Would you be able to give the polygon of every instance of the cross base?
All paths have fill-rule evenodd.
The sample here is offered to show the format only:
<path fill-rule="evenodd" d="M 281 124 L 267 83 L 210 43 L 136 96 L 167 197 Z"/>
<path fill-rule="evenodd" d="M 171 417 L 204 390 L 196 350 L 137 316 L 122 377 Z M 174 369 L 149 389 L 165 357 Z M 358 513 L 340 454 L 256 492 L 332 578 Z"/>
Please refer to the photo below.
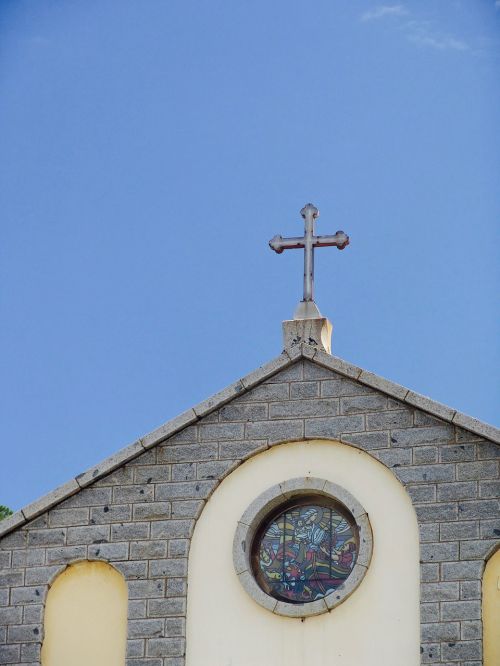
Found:
<path fill-rule="evenodd" d="M 306 344 L 315 349 L 321 350 L 331 354 L 331 337 L 333 328 L 331 323 L 327 318 L 321 317 L 315 317 L 311 318 L 307 318 L 288 320 L 283 321 L 283 340 L 285 349 L 291 350 L 298 345 L 302 344 Z"/>

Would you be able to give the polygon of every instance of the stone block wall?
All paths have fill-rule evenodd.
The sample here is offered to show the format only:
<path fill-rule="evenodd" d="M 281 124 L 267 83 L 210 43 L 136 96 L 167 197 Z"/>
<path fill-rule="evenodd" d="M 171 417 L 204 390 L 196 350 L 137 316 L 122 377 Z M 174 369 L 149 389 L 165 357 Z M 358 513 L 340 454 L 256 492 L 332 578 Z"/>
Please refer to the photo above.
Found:
<path fill-rule="evenodd" d="M 84 559 L 105 559 L 124 574 L 129 592 L 128 666 L 184 666 L 187 569 L 190 541 L 197 518 L 219 481 L 248 457 L 284 441 L 322 438 L 339 440 L 367 452 L 392 470 L 411 496 L 419 520 L 421 541 L 421 664 L 476 666 L 482 665 L 481 580 L 486 558 L 500 543 L 499 463 L 500 449 L 498 445 L 331 370 L 301 359 L 154 447 L 0 539 L 0 664 L 39 664 L 43 630 L 43 607 L 49 585 L 69 563 Z"/>

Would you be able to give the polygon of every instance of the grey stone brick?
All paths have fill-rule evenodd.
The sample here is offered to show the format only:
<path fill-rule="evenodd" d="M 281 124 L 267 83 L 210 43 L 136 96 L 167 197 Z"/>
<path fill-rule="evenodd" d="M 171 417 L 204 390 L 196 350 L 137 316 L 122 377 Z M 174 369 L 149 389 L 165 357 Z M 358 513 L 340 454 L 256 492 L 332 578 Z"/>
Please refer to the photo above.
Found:
<path fill-rule="evenodd" d="M 435 622 L 439 621 L 439 603 L 435 602 L 429 603 L 421 602 L 420 607 L 420 615 L 422 623 L 429 622 Z"/>
<path fill-rule="evenodd" d="M 185 615 L 186 609 L 186 599 L 183 597 L 176 598 L 172 597 L 173 598 L 167 598 L 155 600 L 151 600 L 148 604 L 148 615 L 152 617 L 164 617 L 180 615 Z"/>
<path fill-rule="evenodd" d="M 270 442 L 277 442 L 303 438 L 304 425 L 302 420 L 277 420 L 275 421 L 266 421 L 250 423 L 246 423 L 246 438 L 250 440 L 259 440 L 266 439 Z"/>
<path fill-rule="evenodd" d="M 77 493 L 64 501 L 60 507 L 66 509 L 71 508 L 97 506 L 111 503 L 112 491 L 112 487 L 106 487 L 101 488 L 95 487 L 88 487 L 81 490 Z"/>
<path fill-rule="evenodd" d="M 19 604 L 23 605 L 28 604 L 39 604 L 43 601 L 45 596 L 46 586 L 40 586 L 32 587 L 24 586 L 26 587 L 15 588 L 11 590 L 11 603 L 15 605 Z"/>
<path fill-rule="evenodd" d="M 436 463 L 438 459 L 438 451 L 437 447 L 417 447 L 413 449 L 413 463 L 417 464 Z"/>
<path fill-rule="evenodd" d="M 187 501 L 178 501 L 172 503 L 172 518 L 178 519 L 187 518 L 197 518 L 201 512 L 204 505 L 204 501 L 200 500 L 189 500 Z"/>
<path fill-rule="evenodd" d="M 459 554 L 459 547 L 457 542 L 447 542 L 443 543 L 430 543 L 421 545 L 420 551 L 421 553 L 421 558 L 423 562 L 440 562 L 458 560 Z"/>
<path fill-rule="evenodd" d="M 103 507 L 97 507 L 91 508 L 90 515 L 90 520 L 91 524 L 101 524 L 125 521 L 131 521 L 132 508 L 130 504 L 124 504 L 122 505 L 106 505 Z"/>
<path fill-rule="evenodd" d="M 169 557 L 187 557 L 189 550 L 189 539 L 173 539 L 169 541 Z"/>
<path fill-rule="evenodd" d="M 477 451 L 478 459 L 482 460 L 491 459 L 496 459 L 500 458 L 500 447 L 497 443 L 482 441 L 477 445 Z"/>
<path fill-rule="evenodd" d="M 378 395 L 369 387 L 351 380 L 339 377 L 336 379 L 325 380 L 321 382 L 321 393 L 322 397 L 340 397 L 349 396 L 372 395 Z"/>
<path fill-rule="evenodd" d="M 184 482 L 185 481 L 191 481 L 196 479 L 196 463 L 192 462 L 188 462 L 184 463 L 180 463 L 172 465 L 172 481 Z"/>
<path fill-rule="evenodd" d="M 164 635 L 164 621 L 159 619 L 141 619 L 137 620 L 129 620 L 128 625 L 128 636 L 133 639 L 136 638 L 161 637 Z"/>
<path fill-rule="evenodd" d="M 481 659 L 482 653 L 481 642 L 476 640 L 477 641 L 462 641 L 454 643 L 447 643 L 443 644 L 443 651 L 442 649 L 443 658 L 455 662 L 462 662 L 467 659 Z"/>
<path fill-rule="evenodd" d="M 133 483 L 134 471 L 134 466 L 124 466 L 96 481 L 94 487 L 106 487 L 118 485 L 127 485 Z"/>
<path fill-rule="evenodd" d="M 136 639 L 130 640 L 130 638 L 127 642 L 126 654 L 127 660 L 136 657 L 140 657 L 144 656 L 145 646 L 145 641 L 141 639 Z M 135 661 L 131 663 L 135 663 Z"/>
<path fill-rule="evenodd" d="M 500 498 L 500 481 L 479 481 L 479 496 L 482 498 Z"/>
<path fill-rule="evenodd" d="M 420 564 L 421 578 L 421 582 L 435 582 L 439 580 L 439 564 Z"/>
<path fill-rule="evenodd" d="M 454 436 L 454 432 L 452 426 L 436 426 L 434 427 L 411 428 L 405 429 L 396 429 L 391 432 L 391 441 L 393 446 L 402 447 L 427 445 L 437 443 L 445 443 L 453 440 Z"/>
<path fill-rule="evenodd" d="M 303 376 L 304 380 L 310 380 L 333 379 L 331 378 L 338 379 L 340 376 L 328 368 L 322 367 L 308 361 L 303 363 Z"/>
<path fill-rule="evenodd" d="M 484 461 L 482 462 L 461 463 L 457 464 L 457 476 L 458 480 L 486 479 L 498 477 L 498 462 L 494 461 Z"/>
<path fill-rule="evenodd" d="M 66 530 L 58 528 L 58 529 L 33 530 L 29 532 L 29 545 L 39 547 L 62 545 L 64 545 L 66 537 Z"/>
<path fill-rule="evenodd" d="M 449 481 L 453 481 L 455 474 L 455 465 L 451 464 L 440 464 L 436 465 L 409 466 L 404 468 L 398 468 L 394 471 L 397 477 L 404 483 L 423 483 Z"/>
<path fill-rule="evenodd" d="M 435 642 L 459 640 L 460 638 L 460 624 L 457 622 L 447 622 L 443 623 L 425 623 L 421 625 L 421 636 L 422 642 Z"/>
<path fill-rule="evenodd" d="M 28 534 L 25 530 L 19 530 L 11 533 L 5 536 L 1 537 L 1 541 L 2 549 L 11 549 L 22 548 L 26 547 Z M 10 520 L 8 518 L 4 520 Z"/>
<path fill-rule="evenodd" d="M 461 581 L 460 584 L 460 599 L 465 600 L 481 599 L 481 581 Z"/>
<path fill-rule="evenodd" d="M 33 566 L 40 566 L 44 564 L 45 560 L 45 552 L 43 548 L 36 548 L 38 549 L 16 550 L 12 552 L 12 568 L 28 567 Z"/>
<path fill-rule="evenodd" d="M 116 504 L 121 504 L 151 501 L 154 499 L 154 486 L 147 484 L 143 485 L 139 485 L 117 486 L 113 488 L 113 502 Z"/>
<path fill-rule="evenodd" d="M 257 386 L 235 400 L 234 403 L 245 402 L 262 401 L 269 402 L 288 399 L 290 395 L 289 383 L 264 383 L 261 385 Z"/>
<path fill-rule="evenodd" d="M 151 535 L 153 539 L 164 538 L 169 538 L 190 537 L 194 526 L 194 520 L 177 520 L 173 519 L 171 520 L 154 522 L 151 527 Z"/>
<path fill-rule="evenodd" d="M 424 426 L 445 425 L 443 420 L 429 414 L 422 412 L 417 409 L 414 413 L 414 418 L 413 422 L 415 426 Z"/>
<path fill-rule="evenodd" d="M 442 446 L 440 449 L 440 454 L 441 462 L 457 462 L 472 461 L 475 459 L 476 449 L 474 444 L 457 444 L 449 446 Z"/>
<path fill-rule="evenodd" d="M 441 661 L 440 657 L 441 657 L 440 647 L 440 643 L 421 643 L 421 664 L 433 663 L 437 663 Z"/>
<path fill-rule="evenodd" d="M 483 565 L 482 561 L 462 561 L 460 562 L 441 563 L 442 580 L 446 581 L 453 581 L 476 580 L 481 578 Z"/>
<path fill-rule="evenodd" d="M 339 403 L 337 399 L 322 399 L 304 400 L 281 402 L 271 403 L 269 410 L 269 415 L 270 419 L 280 419 L 308 417 L 313 417 L 336 416 L 339 414 Z"/>
<path fill-rule="evenodd" d="M 158 452 L 158 457 L 161 462 L 178 463 L 185 462 L 190 463 L 198 461 L 202 461 L 213 460 L 217 458 L 218 447 L 216 441 L 209 444 L 190 444 L 175 446 L 166 446 L 161 448 Z M 238 424 L 239 428 L 243 429 L 243 424 Z M 214 427 L 218 424 L 216 424 L 206 427 Z"/>
<path fill-rule="evenodd" d="M 439 540 L 439 524 L 431 523 L 423 523 L 419 525 L 420 539 L 421 543 L 432 542 Z"/>
<path fill-rule="evenodd" d="M 24 606 L 23 615 L 23 624 L 39 624 L 43 621 L 44 609 L 44 605 L 37 605 L 33 604 Z"/>
<path fill-rule="evenodd" d="M 306 437 L 328 437 L 337 438 L 340 434 L 358 432 L 364 430 L 364 419 L 362 415 L 355 415 L 353 416 L 343 416 L 327 418 L 310 419 L 306 421 L 305 428 L 305 433 Z"/>
<path fill-rule="evenodd" d="M 149 541 L 130 542 L 130 558 L 134 560 L 147 559 L 145 560 L 160 558 L 165 558 L 167 555 L 167 542 L 163 540 L 147 540 Z"/>
<path fill-rule="evenodd" d="M 236 440 L 244 438 L 244 433 L 245 423 L 221 423 L 219 424 L 211 424 L 200 427 L 200 441 L 209 441 Z M 197 458 L 198 461 L 201 458 Z"/>
<path fill-rule="evenodd" d="M 148 539 L 150 534 L 150 526 L 148 522 L 133 522 L 129 523 L 123 523 L 113 524 L 111 527 L 111 541 L 126 541 L 133 540 Z"/>
<path fill-rule="evenodd" d="M 247 403 L 238 403 L 227 405 L 221 409 L 219 413 L 221 422 L 258 421 L 268 418 L 268 407 L 267 403 L 249 402 Z"/>
<path fill-rule="evenodd" d="M 160 657 L 171 656 L 180 656 L 184 655 L 185 649 L 185 639 L 177 637 L 175 638 L 168 638 L 150 639 L 147 643 L 147 652 L 148 656 L 156 656 Z"/>
<path fill-rule="evenodd" d="M 175 559 L 152 560 L 149 565 L 150 578 L 167 577 L 181 577 L 187 575 L 187 559 L 183 558 L 173 558 Z"/>
<path fill-rule="evenodd" d="M 25 625 L 9 626 L 8 631 L 8 641 L 14 643 L 37 642 L 41 640 L 41 629 L 39 624 L 33 624 L 29 625 Z"/>
<path fill-rule="evenodd" d="M 147 502 L 149 503 L 138 504 L 133 506 L 133 516 L 134 520 L 161 520 L 168 519 L 171 514 L 171 502 Z M 137 537 L 141 539 L 145 537 Z"/>
<path fill-rule="evenodd" d="M 186 578 L 172 578 L 167 581 L 166 597 L 184 597 L 187 593 L 187 582 Z"/>
<path fill-rule="evenodd" d="M 482 638 L 482 623 L 478 620 L 473 621 L 466 621 L 461 623 L 461 636 L 462 640 L 473 640 Z"/>
<path fill-rule="evenodd" d="M 421 597 L 424 602 L 437 601 L 459 601 L 459 582 L 439 582 L 437 583 L 421 583 Z"/>
<path fill-rule="evenodd" d="M 20 657 L 20 645 L 0 645 L 0 664 L 18 664 Z"/>
<path fill-rule="evenodd" d="M 481 520 L 480 525 L 480 534 L 481 538 L 487 538 L 500 537 L 500 518 L 494 520 Z"/>
<path fill-rule="evenodd" d="M 417 514 L 417 518 L 422 522 L 456 520 L 458 513 L 458 507 L 457 503 L 430 503 L 426 504 L 415 504 L 415 510 Z"/>
<path fill-rule="evenodd" d="M 412 449 L 388 449 L 386 450 L 375 450 L 370 454 L 391 469 L 393 467 L 398 467 L 411 464 L 412 460 Z"/>
<path fill-rule="evenodd" d="M 340 400 L 340 413 L 344 415 L 356 414 L 370 412 L 377 412 L 385 410 L 387 407 L 387 397 L 381 394 L 373 393 L 375 394 L 349 397 L 342 397 Z"/>
<path fill-rule="evenodd" d="M 197 478 L 202 480 L 213 479 L 222 479 L 234 465 L 233 461 L 229 460 L 224 461 L 213 461 L 202 463 L 198 463 L 197 468 Z"/>
<path fill-rule="evenodd" d="M 157 462 L 156 455 L 156 446 L 155 448 L 147 450 L 137 457 L 127 462 L 127 466 L 144 466 L 153 465 Z"/>
<path fill-rule="evenodd" d="M 468 482 L 457 482 L 438 485 L 438 501 L 445 501 L 467 499 L 473 499 L 477 497 L 477 483 L 473 480 Z"/>
<path fill-rule="evenodd" d="M 159 579 L 154 580 L 136 580 L 128 582 L 129 596 L 130 599 L 144 599 L 163 598 L 165 594 L 165 581 Z"/>
<path fill-rule="evenodd" d="M 79 527 L 69 527 L 67 531 L 67 545 L 82 545 L 96 543 L 101 543 L 110 540 L 110 527 L 108 523 L 104 525 L 95 525 Z"/>
<path fill-rule="evenodd" d="M 21 644 L 21 660 L 25 665 L 30 663 L 34 666 L 38 666 L 40 659 L 41 646 L 41 642 L 33 642 Z M 37 640 L 40 641 L 40 635 Z"/>
<path fill-rule="evenodd" d="M 479 601 L 450 601 L 441 603 L 441 618 L 444 620 L 473 620 L 481 618 L 481 609 Z"/>
<path fill-rule="evenodd" d="M 128 619 L 138 619 L 146 617 L 146 600 L 132 600 L 128 602 Z"/>
<path fill-rule="evenodd" d="M 410 410 L 394 410 L 385 412 L 366 414 L 366 424 L 367 430 L 385 430 L 409 427 L 412 424 L 413 414 Z"/>
<path fill-rule="evenodd" d="M 464 560 L 481 559 L 485 559 L 488 554 L 498 545 L 498 539 L 494 540 L 485 540 L 463 541 L 460 545 L 460 558 Z"/>
<path fill-rule="evenodd" d="M 134 475 L 134 480 L 136 484 L 164 483 L 169 481 L 171 478 L 171 466 L 167 464 L 157 464 L 153 466 L 139 466 L 135 468 Z"/>
<path fill-rule="evenodd" d="M 243 440 L 238 442 L 222 443 L 219 446 L 219 459 L 244 459 L 260 451 L 264 450 L 268 447 L 267 440 L 263 440 L 247 441 Z"/>
<path fill-rule="evenodd" d="M 83 545 L 78 546 L 66 546 L 46 549 L 46 562 L 48 565 L 53 564 L 66 564 L 79 559 L 86 559 L 87 555 L 87 547 Z"/>
<path fill-rule="evenodd" d="M 4 571 L 0 571 L 0 587 L 9 587 L 22 586 L 24 583 L 24 571 L 11 571 L 8 570 Z"/>
<path fill-rule="evenodd" d="M 379 431 L 375 432 L 349 433 L 341 435 L 341 441 L 355 446 L 364 450 L 385 449 L 389 446 L 389 433 L 384 431 Z"/>
<path fill-rule="evenodd" d="M 9 601 L 9 590 L 6 588 L 2 588 L 4 589 L 0 589 L 0 607 L 8 605 Z"/>
<path fill-rule="evenodd" d="M 37 567 L 30 568 L 26 570 L 25 579 L 25 584 L 30 585 L 49 584 L 60 570 L 60 566 Z"/>
<path fill-rule="evenodd" d="M 303 382 L 295 382 L 290 385 L 290 398 L 293 399 L 315 398 L 320 396 L 320 383 L 317 381 L 305 381 Z"/>
<path fill-rule="evenodd" d="M 177 499 L 202 499 L 209 496 L 216 483 L 215 481 L 196 481 L 196 482 L 161 484 L 156 485 L 156 499 L 161 501 Z"/>
<path fill-rule="evenodd" d="M 165 636 L 167 637 L 184 636 L 186 629 L 186 623 L 184 618 L 178 617 L 173 617 L 165 619 Z"/>
<path fill-rule="evenodd" d="M 199 425 L 192 425 L 176 433 L 163 442 L 162 444 L 156 447 L 157 455 L 157 461 L 161 463 L 161 461 L 157 453 L 162 450 L 163 446 L 172 446 L 179 443 L 195 443 L 198 441 Z"/>
<path fill-rule="evenodd" d="M 440 523 L 440 537 L 441 541 L 447 541 L 461 539 L 476 539 L 479 535 L 479 525 L 477 521 L 469 521 L 465 522 L 460 522 Z"/>
<path fill-rule="evenodd" d="M 436 498 L 436 485 L 408 485 L 406 489 L 410 496 L 414 502 L 435 502 Z"/>
<path fill-rule="evenodd" d="M 147 570 L 148 566 L 147 562 L 135 561 L 128 561 L 120 562 L 114 561 L 113 566 L 122 573 L 126 580 L 143 579 L 147 578 Z M 130 610 L 129 615 L 130 617 Z"/>
<path fill-rule="evenodd" d="M 88 546 L 88 558 L 91 559 L 98 558 L 112 561 L 115 560 L 124 560 L 128 559 L 128 543 L 104 543 L 102 544 L 97 544 Z"/>
<path fill-rule="evenodd" d="M 478 519 L 486 519 L 496 517 L 500 514 L 500 502 L 496 500 L 480 500 L 478 501 L 464 501 L 459 503 L 458 509 L 461 520 Z"/>
<path fill-rule="evenodd" d="M 18 606 L 12 606 L 14 607 L 0 608 L 0 625 L 4 626 L 9 625 L 16 624 L 20 624 L 22 621 L 23 611 L 22 607 Z"/>

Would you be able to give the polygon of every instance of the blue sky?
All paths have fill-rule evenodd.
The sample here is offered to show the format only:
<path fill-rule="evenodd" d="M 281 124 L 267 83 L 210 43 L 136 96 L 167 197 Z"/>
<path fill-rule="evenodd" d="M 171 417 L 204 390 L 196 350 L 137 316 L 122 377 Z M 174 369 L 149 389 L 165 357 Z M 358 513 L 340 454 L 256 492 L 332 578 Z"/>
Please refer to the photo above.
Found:
<path fill-rule="evenodd" d="M 1 0 L 0 5 L 1 414 L 2 446 L 0 502 L 17 509 L 280 353 L 282 319 L 290 318 L 301 295 L 302 255 L 295 251 L 276 256 L 266 244 L 274 234 L 297 235 L 303 230 L 298 210 L 310 200 L 321 209 L 317 233 L 348 232 L 352 244 L 342 252 L 325 247 L 316 256 L 316 301 L 333 323 L 334 354 L 488 422 L 498 422 L 498 240 L 500 153 L 500 2 L 485 0 L 396 2 L 175 0 Z"/>

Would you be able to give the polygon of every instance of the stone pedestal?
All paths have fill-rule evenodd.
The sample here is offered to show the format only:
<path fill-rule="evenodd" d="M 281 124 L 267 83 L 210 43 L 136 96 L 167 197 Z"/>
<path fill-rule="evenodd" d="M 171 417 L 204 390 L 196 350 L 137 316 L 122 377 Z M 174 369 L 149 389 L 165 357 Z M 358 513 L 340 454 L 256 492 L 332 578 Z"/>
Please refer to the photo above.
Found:
<path fill-rule="evenodd" d="M 287 320 L 283 321 L 283 340 L 285 349 L 291 349 L 295 346 L 301 344 L 307 344 L 317 349 L 331 353 L 331 337 L 333 328 L 331 322 L 325 317 L 300 319 Z"/>

